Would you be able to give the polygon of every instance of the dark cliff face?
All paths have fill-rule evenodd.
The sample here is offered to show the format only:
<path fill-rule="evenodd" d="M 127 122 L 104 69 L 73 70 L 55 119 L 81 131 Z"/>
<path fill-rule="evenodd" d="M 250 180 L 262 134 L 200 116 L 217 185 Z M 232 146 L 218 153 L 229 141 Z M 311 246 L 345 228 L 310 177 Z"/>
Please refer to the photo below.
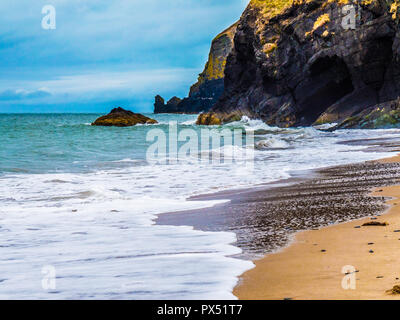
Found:
<path fill-rule="evenodd" d="M 181 100 L 177 101 L 175 97 L 169 101 L 166 105 L 163 99 L 159 96 L 156 97 L 154 113 L 196 113 L 208 111 L 218 100 L 224 90 L 224 75 L 226 60 L 233 47 L 233 40 L 236 29 L 236 23 L 234 25 L 225 30 L 216 37 L 212 42 L 208 60 L 204 70 L 199 76 L 198 80 L 190 89 L 189 96 Z"/>
<path fill-rule="evenodd" d="M 227 122 L 234 115 L 247 115 L 251 117 L 260 118 L 269 124 L 285 127 L 292 126 L 307 126 L 315 123 L 340 122 L 351 117 L 360 121 L 354 121 L 353 126 L 360 126 L 360 122 L 366 114 L 378 109 L 380 105 L 387 105 L 387 112 L 393 111 L 393 102 L 400 96 L 400 36 L 398 24 L 397 3 L 390 0 L 363 0 L 354 5 L 349 0 L 271 0 L 267 1 L 253 0 L 249 5 L 240 19 L 234 40 L 234 48 L 228 58 L 225 70 L 225 91 L 219 101 L 210 111 L 223 122 Z M 351 25 L 348 19 L 352 9 L 356 13 L 355 25 Z"/>
<path fill-rule="evenodd" d="M 154 113 L 163 113 L 165 108 L 165 100 L 159 95 L 158 94 L 155 98 L 154 109 Z"/>

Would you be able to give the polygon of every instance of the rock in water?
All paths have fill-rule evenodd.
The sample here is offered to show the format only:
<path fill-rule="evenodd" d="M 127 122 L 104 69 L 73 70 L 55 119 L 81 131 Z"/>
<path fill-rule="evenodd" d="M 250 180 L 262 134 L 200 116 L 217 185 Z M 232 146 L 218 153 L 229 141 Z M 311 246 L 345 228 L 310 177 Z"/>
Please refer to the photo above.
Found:
<path fill-rule="evenodd" d="M 216 116 L 212 113 L 208 113 L 206 114 L 200 114 L 197 120 L 196 124 L 199 125 L 221 125 L 221 120 Z"/>
<path fill-rule="evenodd" d="M 91 124 L 94 126 L 111 126 L 124 127 L 133 126 L 137 124 L 155 124 L 158 122 L 155 120 L 140 114 L 132 112 L 119 107 L 114 109 L 107 115 L 103 116 L 99 118 Z"/>
<path fill-rule="evenodd" d="M 227 60 L 225 71 L 224 93 L 216 104 L 210 111 L 224 123 L 229 121 L 224 116 L 233 112 L 240 112 L 252 118 L 260 118 L 268 124 L 282 127 L 303 126 L 333 122 L 340 123 L 345 120 L 342 126 L 346 128 L 363 127 L 370 128 L 395 126 L 400 123 L 400 108 L 396 102 L 400 94 L 400 6 L 396 0 L 368 0 L 356 5 L 351 0 L 252 0 L 240 18 L 235 35 L 233 48 Z M 355 25 L 345 25 L 344 20 L 344 13 L 348 9 L 356 15 Z"/>
<path fill-rule="evenodd" d="M 241 120 L 243 115 L 239 112 L 233 112 L 229 114 L 225 114 L 223 115 L 210 112 L 208 113 L 203 113 L 198 116 L 196 123 L 198 125 L 220 125 L 224 122 L 228 122 L 239 121 Z"/>
<path fill-rule="evenodd" d="M 155 98 L 154 109 L 154 113 L 165 113 L 165 100 L 159 95 L 158 94 Z"/>
<path fill-rule="evenodd" d="M 184 113 L 184 111 L 179 108 L 179 104 L 183 101 L 179 98 L 175 96 L 168 101 L 165 105 L 165 100 L 160 96 L 158 94 L 155 98 L 154 109 L 154 113 Z"/>

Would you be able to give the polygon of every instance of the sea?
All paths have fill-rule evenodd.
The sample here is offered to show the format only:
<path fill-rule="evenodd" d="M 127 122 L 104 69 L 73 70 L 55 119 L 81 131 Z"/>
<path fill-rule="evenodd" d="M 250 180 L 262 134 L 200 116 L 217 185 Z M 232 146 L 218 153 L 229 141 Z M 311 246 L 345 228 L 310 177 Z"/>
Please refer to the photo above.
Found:
<path fill-rule="evenodd" d="M 236 299 L 232 292 L 242 273 L 254 267 L 253 262 L 236 257 L 242 252 L 235 244 L 236 234 L 228 232 L 204 232 L 189 226 L 162 226 L 154 223 L 158 214 L 193 209 L 211 207 L 229 200 L 193 201 L 189 197 L 221 191 L 255 187 L 307 173 L 314 169 L 388 157 L 396 154 L 383 148 L 374 148 L 374 141 L 400 138 L 400 129 L 326 131 L 329 125 L 322 127 L 279 128 L 269 126 L 261 121 L 247 118 L 222 126 L 204 127 L 194 125 L 198 115 L 146 114 L 160 122 L 154 125 L 139 125 L 127 128 L 90 126 L 100 114 L 0 114 L 0 299 Z M 241 143 L 234 144 L 232 139 L 221 139 L 221 145 L 211 143 L 205 148 L 201 147 L 202 133 L 210 129 L 215 133 L 239 132 Z M 180 138 L 172 157 L 169 149 L 175 134 Z M 189 137 L 198 148 L 184 148 Z M 162 146 L 166 138 L 167 147 Z"/>

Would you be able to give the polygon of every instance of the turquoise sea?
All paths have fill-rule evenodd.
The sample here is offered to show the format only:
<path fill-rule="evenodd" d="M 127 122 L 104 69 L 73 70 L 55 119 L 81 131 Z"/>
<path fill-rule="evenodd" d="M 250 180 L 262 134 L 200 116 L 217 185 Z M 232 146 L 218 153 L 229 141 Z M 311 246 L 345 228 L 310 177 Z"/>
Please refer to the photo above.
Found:
<path fill-rule="evenodd" d="M 270 127 L 258 120 L 243 119 L 238 122 L 223 126 L 210 128 L 218 131 L 238 129 L 256 134 L 254 143 L 239 146 L 226 143 L 207 150 L 207 154 L 217 159 L 234 159 L 234 161 L 204 161 L 204 150 L 179 158 L 176 163 L 161 163 L 149 161 L 147 153 L 154 141 L 145 141 L 150 130 L 159 130 L 169 136 L 170 121 L 176 121 L 178 134 L 186 131 L 200 137 L 202 128 L 195 125 L 196 115 L 147 115 L 159 121 L 158 125 L 143 125 L 125 128 L 94 127 L 90 125 L 100 114 L 0 114 L 0 299 L 204 299 L 233 299 L 232 290 L 240 274 L 253 266 L 252 262 L 234 258 L 241 250 L 235 246 L 236 235 L 228 232 L 201 232 L 190 227 L 158 226 L 153 221 L 158 213 L 209 207 L 224 201 L 187 201 L 190 196 L 224 190 L 250 187 L 287 178 L 301 171 L 392 156 L 389 152 L 367 151 L 368 146 L 357 144 L 359 140 L 382 138 L 400 138 L 400 130 L 342 130 L 327 133 L 314 128 L 301 128 L 285 129 Z M 243 165 L 251 163 L 252 170 L 243 172 Z"/>
<path fill-rule="evenodd" d="M 108 128 L 94 127 L 90 125 L 95 119 L 101 116 L 101 114 L 0 114 L 0 131 L 1 141 L 0 158 L 1 162 L 0 173 L 15 172 L 37 173 L 52 172 L 86 172 L 114 166 L 112 162 L 126 158 L 137 159 L 145 159 L 146 149 L 151 143 L 146 143 L 146 133 L 148 128 L 141 126 L 136 126 L 128 128 Z M 161 123 L 160 127 L 166 129 L 170 120 L 176 120 L 176 116 L 164 115 L 156 116 Z M 179 122 L 193 122 L 195 115 L 179 115 Z"/>

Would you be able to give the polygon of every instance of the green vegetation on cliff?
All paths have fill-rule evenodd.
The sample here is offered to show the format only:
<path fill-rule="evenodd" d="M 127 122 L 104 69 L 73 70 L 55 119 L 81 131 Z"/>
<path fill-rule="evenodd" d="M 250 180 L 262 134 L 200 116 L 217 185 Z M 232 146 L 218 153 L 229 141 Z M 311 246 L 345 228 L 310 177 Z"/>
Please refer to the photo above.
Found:
<path fill-rule="evenodd" d="M 231 26 L 219 34 L 213 39 L 209 53 L 208 60 L 203 71 L 199 76 L 196 83 L 191 86 L 189 96 L 181 100 L 174 99 L 165 105 L 165 101 L 159 95 L 155 99 L 155 113 L 196 113 L 209 111 L 215 104 L 223 93 L 224 87 L 225 67 L 227 63 L 227 59 L 233 48 L 233 42 L 237 27 L 237 23 Z"/>
<path fill-rule="evenodd" d="M 227 57 L 232 49 L 233 43 L 233 39 L 236 31 L 237 23 L 236 23 L 227 29 L 222 32 L 213 39 L 209 57 L 204 70 L 199 76 L 197 85 L 201 84 L 208 80 L 216 80 L 224 78 L 224 72 L 226 64 Z"/>
<path fill-rule="evenodd" d="M 265 15 L 269 18 L 271 18 L 281 13 L 293 4 L 294 0 L 251 0 L 249 4 L 255 7 L 261 8 L 264 15 Z"/>

